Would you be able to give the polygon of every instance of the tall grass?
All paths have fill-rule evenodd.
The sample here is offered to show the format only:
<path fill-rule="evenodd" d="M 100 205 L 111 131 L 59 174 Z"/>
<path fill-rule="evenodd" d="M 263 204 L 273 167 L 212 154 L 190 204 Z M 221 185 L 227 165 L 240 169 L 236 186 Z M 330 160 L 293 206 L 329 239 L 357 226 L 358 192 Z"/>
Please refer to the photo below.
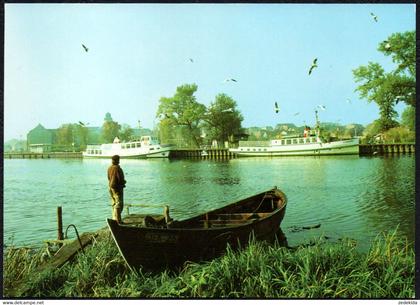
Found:
<path fill-rule="evenodd" d="M 86 249 L 84 254 L 80 253 L 75 261 L 64 265 L 61 269 L 49 270 L 36 274 L 31 273 L 36 269 L 36 261 L 29 258 L 41 254 L 15 251 L 6 254 L 4 264 L 5 287 L 12 286 L 17 281 L 25 279 L 24 284 L 20 290 L 23 296 L 38 297 L 89 297 L 102 298 L 106 297 L 165 298 L 409 298 L 414 296 L 414 252 L 407 242 L 398 241 L 395 232 L 376 237 L 368 253 L 359 253 L 351 241 L 343 241 L 339 243 L 327 243 L 319 241 L 310 247 L 300 247 L 293 250 L 252 240 L 246 249 L 235 251 L 228 248 L 225 255 L 211 261 L 202 263 L 186 263 L 182 270 L 148 273 L 141 270 L 135 272 L 129 271 L 110 237 L 96 241 L 93 245 Z M 18 270 L 13 269 L 19 264 Z"/>

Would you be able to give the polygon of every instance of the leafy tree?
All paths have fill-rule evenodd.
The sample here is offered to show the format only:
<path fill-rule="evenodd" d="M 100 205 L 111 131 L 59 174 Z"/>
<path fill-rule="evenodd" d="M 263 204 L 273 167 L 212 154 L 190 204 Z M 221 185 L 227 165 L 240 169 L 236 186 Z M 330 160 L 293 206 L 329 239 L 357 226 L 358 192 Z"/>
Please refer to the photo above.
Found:
<path fill-rule="evenodd" d="M 113 142 L 113 141 L 115 137 L 119 136 L 121 127 L 117 122 L 113 121 L 106 121 L 103 123 L 102 130 L 102 135 L 101 135 L 104 142 L 109 143 Z"/>
<path fill-rule="evenodd" d="M 415 108 L 412 106 L 407 106 L 409 107 L 405 108 L 401 115 L 401 124 L 408 128 L 410 130 L 414 131 L 415 129 L 415 118 L 416 120 Z"/>
<path fill-rule="evenodd" d="M 353 71 L 355 81 L 360 84 L 356 89 L 359 93 L 361 98 L 365 98 L 369 102 L 374 102 L 378 104 L 380 111 L 380 117 L 379 122 L 381 131 L 385 131 L 398 125 L 396 119 L 397 113 L 394 109 L 395 104 L 399 102 L 404 102 L 408 105 L 415 107 L 415 86 L 416 82 L 415 73 L 415 55 L 416 50 L 415 31 L 393 34 L 387 39 L 379 44 L 378 50 L 387 56 L 391 56 L 392 60 L 397 66 L 395 70 L 388 73 L 377 63 L 369 62 L 367 66 L 361 66 Z"/>
<path fill-rule="evenodd" d="M 120 136 L 119 138 L 123 141 L 130 141 L 132 137 L 134 132 L 132 128 L 127 124 L 123 124 L 121 128 L 121 130 L 119 134 Z"/>
<path fill-rule="evenodd" d="M 204 125 L 211 139 L 215 139 L 221 142 L 228 141 L 232 142 L 234 134 L 240 133 L 242 128 L 240 123 L 243 121 L 243 117 L 239 111 L 235 109 L 237 105 L 233 99 L 227 95 L 222 93 L 216 96 L 214 102 L 212 102 L 207 111 L 205 117 L 205 123 Z"/>
<path fill-rule="evenodd" d="M 88 141 L 88 128 L 84 125 L 78 124 L 74 124 L 73 127 L 74 127 L 75 137 L 75 142 L 79 144 L 81 149 L 85 149 Z"/>
<path fill-rule="evenodd" d="M 173 140 L 174 138 L 174 130 L 172 127 L 170 119 L 164 118 L 160 120 L 160 121 L 157 128 L 158 130 L 159 140 L 160 138 L 161 143 L 166 143 L 166 144 L 170 143 L 171 144 L 175 144 Z"/>
<path fill-rule="evenodd" d="M 400 143 L 415 142 L 415 133 L 404 126 L 401 126 L 390 129 L 384 133 L 384 138 L 387 143 Z"/>
<path fill-rule="evenodd" d="M 194 95 L 197 89 L 197 84 L 186 84 L 181 86 L 177 87 L 176 92 L 173 97 L 161 97 L 156 117 L 161 118 L 166 120 L 166 124 L 173 127 L 180 126 L 186 126 L 188 139 L 192 140 L 194 146 L 198 147 L 200 144 L 200 124 L 206 111 L 206 107 L 198 102 L 197 101 Z"/>
<path fill-rule="evenodd" d="M 367 125 L 363 132 L 364 140 L 364 141 L 369 142 L 371 142 L 374 138 L 377 135 L 381 133 L 381 124 L 379 120 L 376 120 L 370 124 Z"/>
<path fill-rule="evenodd" d="M 73 129 L 74 129 L 72 124 L 63 124 L 57 129 L 56 134 L 56 142 L 61 145 L 71 145 L 74 141 L 74 134 Z"/>

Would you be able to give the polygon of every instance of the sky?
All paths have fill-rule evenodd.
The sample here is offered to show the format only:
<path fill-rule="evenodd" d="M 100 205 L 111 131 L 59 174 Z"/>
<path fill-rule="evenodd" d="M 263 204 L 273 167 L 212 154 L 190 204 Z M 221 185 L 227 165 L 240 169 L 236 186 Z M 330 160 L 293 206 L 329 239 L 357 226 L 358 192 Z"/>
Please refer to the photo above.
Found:
<path fill-rule="evenodd" d="M 320 121 L 344 124 L 356 123 L 367 125 L 380 116 L 377 105 L 360 99 L 351 71 L 371 61 L 380 63 L 388 72 L 395 67 L 391 60 L 377 50 L 379 43 L 394 33 L 415 30 L 415 4 L 155 4 L 5 4 L 4 71 L 4 140 L 25 139 L 28 132 L 40 123 L 46 128 L 57 128 L 66 123 L 83 122 L 89 126 L 102 126 L 105 115 L 108 111 L 115 121 L 135 127 L 153 128 L 158 122 L 156 115 L 160 97 L 173 97 L 178 86 L 195 83 L 198 87 L 196 94 L 197 101 L 209 107 L 217 94 L 224 93 L 233 98 L 244 118 L 243 127 L 262 127 L 288 123 L 313 125 L 315 121 L 314 109 L 323 104 L 326 110 L 319 110 Z M 315 57 L 319 66 L 308 76 L 308 71 Z M 279 104 L 280 112 L 274 113 L 274 102 Z M 376 23 L 370 13 L 374 13 L 379 18 Z M 400 104 L 397 110 L 401 113 L 405 106 Z M 224 82 L 233 77 L 237 82 Z M 88 53 L 83 49 L 82 43 L 88 48 Z"/>

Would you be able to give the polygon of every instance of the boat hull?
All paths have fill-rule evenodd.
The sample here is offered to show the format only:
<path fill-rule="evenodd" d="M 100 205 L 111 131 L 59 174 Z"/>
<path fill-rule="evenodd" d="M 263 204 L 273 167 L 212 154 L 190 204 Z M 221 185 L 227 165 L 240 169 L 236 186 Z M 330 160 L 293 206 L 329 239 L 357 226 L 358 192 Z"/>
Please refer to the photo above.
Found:
<path fill-rule="evenodd" d="M 277 190 L 280 197 L 278 206 L 271 212 L 262 218 L 248 221 L 243 223 L 239 220 L 227 221 L 225 225 L 219 226 L 211 220 L 218 215 L 229 215 L 234 212 L 231 207 L 236 208 L 240 211 L 241 202 L 229 206 L 225 209 L 219 209 L 181 222 L 175 227 L 162 228 L 140 227 L 133 225 L 121 225 L 112 219 L 107 219 L 108 225 L 119 250 L 130 268 L 134 269 L 143 268 L 152 268 L 173 267 L 181 265 L 187 261 L 195 261 L 206 260 L 220 255 L 224 253 L 228 244 L 233 248 L 248 244 L 251 234 L 258 240 L 274 240 L 285 214 L 287 200 L 285 195 Z M 257 196 L 255 200 L 254 210 L 263 198 Z M 245 203 L 249 202 L 249 198 L 241 201 Z M 206 217 L 210 219 L 206 224 Z M 201 222 L 201 226 L 196 225 Z"/>
<path fill-rule="evenodd" d="M 234 153 L 239 156 L 309 156 L 332 155 L 352 155 L 359 154 L 359 139 L 351 139 L 351 140 L 331 142 L 327 143 L 317 143 L 276 146 L 258 147 L 241 147 L 234 149 L 230 149 L 230 152 Z"/>

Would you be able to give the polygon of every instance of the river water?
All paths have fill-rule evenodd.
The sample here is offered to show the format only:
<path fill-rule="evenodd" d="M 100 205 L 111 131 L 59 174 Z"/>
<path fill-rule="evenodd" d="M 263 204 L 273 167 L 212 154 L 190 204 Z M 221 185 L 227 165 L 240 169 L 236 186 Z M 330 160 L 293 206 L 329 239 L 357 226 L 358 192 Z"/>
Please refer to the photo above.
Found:
<path fill-rule="evenodd" d="M 221 160 L 120 160 L 126 176 L 125 203 L 153 205 L 151 207 L 131 208 L 130 212 L 161 213 L 163 204 L 169 204 L 172 218 L 180 220 L 230 203 L 276 186 L 287 194 L 288 200 L 287 212 L 281 226 L 291 246 L 301 244 L 323 235 L 333 241 L 346 237 L 354 239 L 361 249 L 367 249 L 375 235 L 398 228 L 399 237 L 414 241 L 415 227 L 415 157 L 411 155 L 378 157 L 341 156 L 309 157 L 249 158 Z M 87 159 L 4 159 L 4 245 L 41 245 L 43 240 L 57 239 L 57 206 L 62 206 L 64 231 L 69 224 L 74 224 L 80 232 L 94 231 L 106 226 L 105 219 L 111 216 L 111 211 L 106 172 L 111 160 Z M 308 230 L 294 230 L 306 226 L 311 226 L 321 224 L 320 228 Z M 69 238 L 75 238 L 74 230 L 69 228 Z"/>

